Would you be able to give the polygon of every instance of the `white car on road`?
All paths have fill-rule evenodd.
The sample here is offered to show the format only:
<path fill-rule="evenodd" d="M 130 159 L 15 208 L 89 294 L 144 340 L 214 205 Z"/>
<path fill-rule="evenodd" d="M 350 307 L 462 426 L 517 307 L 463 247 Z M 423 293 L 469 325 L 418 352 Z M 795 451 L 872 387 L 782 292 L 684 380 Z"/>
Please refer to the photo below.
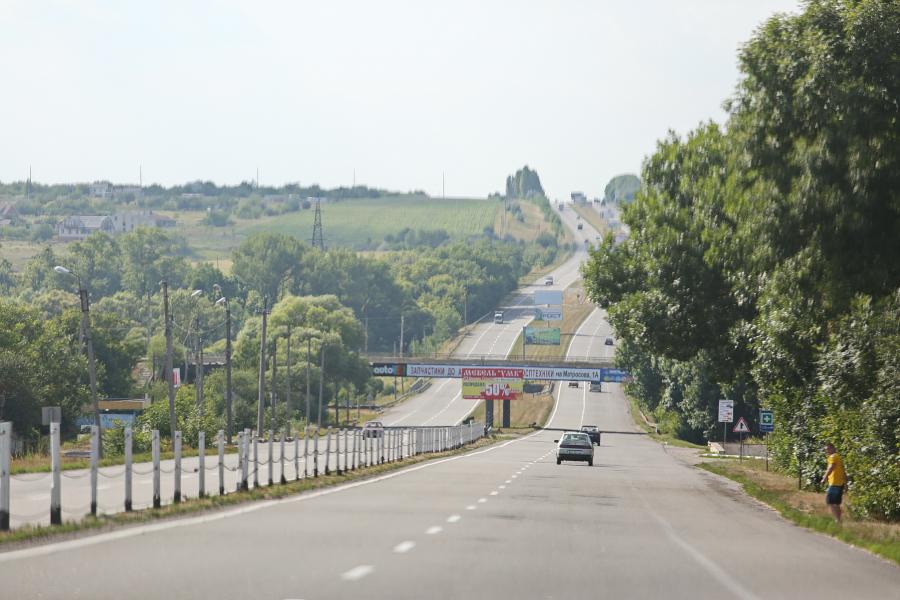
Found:
<path fill-rule="evenodd" d="M 557 452 L 557 464 L 559 465 L 563 461 L 582 461 L 587 462 L 589 467 L 593 465 L 594 445 L 589 435 L 585 433 L 577 432 L 567 432 L 558 440 L 553 440 L 558 443 Z"/>

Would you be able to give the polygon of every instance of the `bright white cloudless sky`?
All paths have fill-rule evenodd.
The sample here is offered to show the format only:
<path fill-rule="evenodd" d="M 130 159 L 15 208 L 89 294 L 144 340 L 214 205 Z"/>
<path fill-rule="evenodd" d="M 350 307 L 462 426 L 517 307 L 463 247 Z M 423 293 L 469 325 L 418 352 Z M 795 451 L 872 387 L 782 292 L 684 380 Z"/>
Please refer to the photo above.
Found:
<path fill-rule="evenodd" d="M 798 0 L 447 1 L 205 2 L 174 0 L 156 2 L 3 0 L 0 10 L 0 181 L 23 180 L 32 164 L 36 182 L 110 181 L 136 183 L 141 164 L 145 183 L 175 184 L 200 179 L 231 184 L 253 179 L 258 166 L 262 185 L 298 182 L 329 187 L 352 184 L 354 167 L 358 183 L 402 191 L 420 189 L 439 196 L 445 171 L 447 196 L 482 196 L 502 190 L 506 176 L 525 164 L 537 169 L 551 198 L 563 198 L 576 189 L 596 197 L 613 174 L 639 171 L 642 161 L 670 128 L 682 134 L 706 119 L 725 120 L 722 104 L 738 82 L 737 49 L 772 13 L 799 11 Z"/>

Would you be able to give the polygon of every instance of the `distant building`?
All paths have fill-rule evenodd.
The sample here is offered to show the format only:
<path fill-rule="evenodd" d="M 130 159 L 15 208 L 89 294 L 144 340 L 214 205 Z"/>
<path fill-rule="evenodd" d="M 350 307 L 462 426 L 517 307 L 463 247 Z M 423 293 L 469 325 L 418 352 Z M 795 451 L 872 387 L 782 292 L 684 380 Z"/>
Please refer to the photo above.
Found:
<path fill-rule="evenodd" d="M 15 225 L 20 219 L 18 211 L 12 203 L 2 203 L 0 206 L 0 227 L 5 227 Z"/>
<path fill-rule="evenodd" d="M 114 225 L 111 217 L 107 216 L 71 216 L 66 218 L 57 225 L 57 234 L 59 239 L 63 241 L 82 240 L 94 233 L 101 231 L 112 235 L 114 232 Z"/>
<path fill-rule="evenodd" d="M 142 188 L 138 186 L 118 186 L 113 189 L 112 193 L 115 198 L 123 198 L 129 195 L 134 199 L 140 198 L 142 195 Z"/>
<path fill-rule="evenodd" d="M 141 212 L 137 213 L 129 213 L 113 215 L 110 217 L 113 222 L 113 231 L 117 234 L 126 233 L 132 231 L 137 227 L 156 227 L 156 221 L 152 214 Z"/>
<path fill-rule="evenodd" d="M 92 197 L 101 198 L 111 197 L 113 194 L 112 186 L 110 182 L 102 181 L 91 183 L 90 188 L 90 194 Z"/>
<path fill-rule="evenodd" d="M 171 228 L 175 227 L 176 221 L 168 217 L 158 215 L 150 211 L 144 211 L 104 216 L 73 216 L 65 218 L 57 227 L 58 238 L 63 241 L 82 240 L 96 232 L 101 231 L 111 235 L 117 235 L 130 232 L 139 227 L 148 227 Z"/>

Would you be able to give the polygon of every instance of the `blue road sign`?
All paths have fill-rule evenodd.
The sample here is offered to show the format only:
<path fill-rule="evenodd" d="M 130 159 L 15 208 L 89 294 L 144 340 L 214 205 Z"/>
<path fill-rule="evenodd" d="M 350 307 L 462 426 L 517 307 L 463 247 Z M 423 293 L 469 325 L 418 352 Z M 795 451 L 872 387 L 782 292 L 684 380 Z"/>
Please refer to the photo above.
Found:
<path fill-rule="evenodd" d="M 760 433 L 768 433 L 774 431 L 774 413 L 770 410 L 760 410 L 759 429 Z"/>

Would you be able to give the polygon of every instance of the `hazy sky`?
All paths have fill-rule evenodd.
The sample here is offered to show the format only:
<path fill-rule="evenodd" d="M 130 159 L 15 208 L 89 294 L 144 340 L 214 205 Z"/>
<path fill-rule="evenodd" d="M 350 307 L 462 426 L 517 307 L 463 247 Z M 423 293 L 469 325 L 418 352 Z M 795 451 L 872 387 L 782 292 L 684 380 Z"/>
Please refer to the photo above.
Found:
<path fill-rule="evenodd" d="M 639 170 L 642 160 L 670 127 L 683 134 L 703 120 L 725 118 L 721 106 L 737 82 L 736 51 L 762 21 L 776 11 L 798 11 L 798 0 L 447 1 L 189 2 L 62 1 L 0 0 L 0 181 L 24 179 L 31 164 L 38 182 L 110 180 L 136 183 L 141 164 L 145 183 L 172 184 L 201 179 L 230 184 L 253 179 L 258 166 L 263 185 L 297 181 L 331 187 L 356 182 L 398 190 L 422 189 L 439 196 L 445 171 L 447 196 L 483 196 L 502 189 L 506 175 L 525 164 L 537 169 L 551 198 L 567 196 L 574 189 L 598 196 L 611 175 Z"/>

